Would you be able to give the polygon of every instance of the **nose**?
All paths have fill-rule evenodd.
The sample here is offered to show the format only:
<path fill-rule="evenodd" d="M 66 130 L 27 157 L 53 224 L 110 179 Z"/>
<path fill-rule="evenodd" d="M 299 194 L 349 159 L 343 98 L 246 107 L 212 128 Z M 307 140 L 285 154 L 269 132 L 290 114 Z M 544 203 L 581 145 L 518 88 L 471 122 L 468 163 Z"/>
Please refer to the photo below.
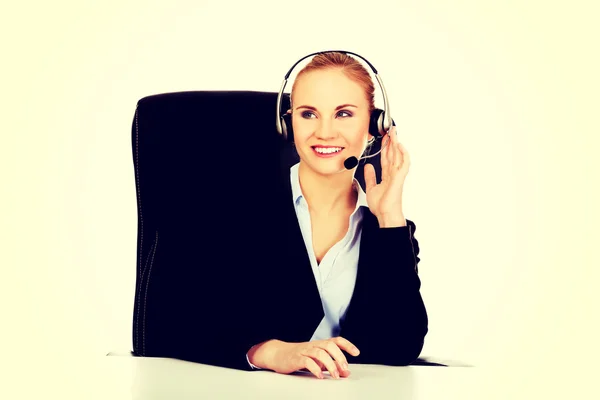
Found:
<path fill-rule="evenodd" d="M 315 132 L 315 136 L 320 139 L 326 140 L 335 138 L 338 136 L 337 132 L 333 126 L 332 121 L 330 120 L 323 119 L 317 128 Z"/>

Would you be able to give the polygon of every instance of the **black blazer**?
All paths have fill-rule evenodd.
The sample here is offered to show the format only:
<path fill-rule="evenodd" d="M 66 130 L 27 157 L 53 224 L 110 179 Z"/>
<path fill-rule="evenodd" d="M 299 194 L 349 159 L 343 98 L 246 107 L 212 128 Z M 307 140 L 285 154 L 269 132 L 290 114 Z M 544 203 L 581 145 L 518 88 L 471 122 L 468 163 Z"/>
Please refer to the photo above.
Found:
<path fill-rule="evenodd" d="M 185 360 L 251 371 L 246 359 L 246 352 L 254 345 L 270 339 L 292 342 L 308 342 L 324 315 L 319 294 L 294 208 L 289 173 L 286 168 L 268 196 L 253 202 L 254 212 L 249 212 L 244 220 L 223 218 L 221 225 L 228 229 L 229 239 L 201 221 L 214 216 L 209 210 L 204 211 L 199 219 L 190 223 L 198 234 L 181 236 L 157 233 L 148 270 L 153 274 L 140 309 L 137 328 L 142 338 L 138 346 L 140 355 L 177 358 Z M 354 343 L 361 351 L 359 357 L 347 356 L 349 363 L 408 365 L 420 355 L 428 328 L 427 314 L 420 292 L 420 280 L 418 276 L 419 246 L 414 236 L 415 224 L 408 219 L 406 227 L 380 228 L 374 215 L 368 210 L 364 215 L 356 284 L 345 318 L 340 323 L 342 336 Z M 195 251 L 199 243 L 205 243 L 204 251 Z M 220 239 L 207 244 L 216 234 Z"/>

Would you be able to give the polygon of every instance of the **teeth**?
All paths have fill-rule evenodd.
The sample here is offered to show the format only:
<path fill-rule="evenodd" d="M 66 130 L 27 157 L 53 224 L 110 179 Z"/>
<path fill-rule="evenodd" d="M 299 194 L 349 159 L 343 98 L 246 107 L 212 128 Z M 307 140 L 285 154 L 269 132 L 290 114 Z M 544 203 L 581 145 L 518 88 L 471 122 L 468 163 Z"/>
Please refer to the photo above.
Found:
<path fill-rule="evenodd" d="M 328 154 L 337 152 L 341 151 L 342 148 L 321 148 L 317 147 L 316 149 L 315 147 L 315 151 L 322 154 Z"/>

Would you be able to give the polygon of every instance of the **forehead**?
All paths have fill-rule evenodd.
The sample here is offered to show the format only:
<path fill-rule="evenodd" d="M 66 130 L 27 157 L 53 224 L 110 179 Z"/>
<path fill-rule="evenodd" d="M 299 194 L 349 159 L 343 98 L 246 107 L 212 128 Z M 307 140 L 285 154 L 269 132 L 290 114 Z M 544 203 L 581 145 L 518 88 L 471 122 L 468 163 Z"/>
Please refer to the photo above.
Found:
<path fill-rule="evenodd" d="M 367 99 L 365 91 L 359 83 L 351 79 L 343 72 L 339 69 L 315 70 L 304 74 L 297 81 L 292 94 L 293 96 L 294 105 L 308 105 L 328 107 L 331 106 L 335 107 L 344 103 L 350 103 L 358 105 L 362 105 L 367 104 Z"/>

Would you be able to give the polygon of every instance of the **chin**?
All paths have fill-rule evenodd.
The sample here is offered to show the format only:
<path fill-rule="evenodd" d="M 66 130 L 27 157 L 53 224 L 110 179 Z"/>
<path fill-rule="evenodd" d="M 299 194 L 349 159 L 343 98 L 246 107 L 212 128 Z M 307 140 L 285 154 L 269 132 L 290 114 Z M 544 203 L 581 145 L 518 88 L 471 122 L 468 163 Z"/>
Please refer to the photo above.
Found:
<path fill-rule="evenodd" d="M 313 168 L 316 172 L 322 175 L 338 175 L 342 169 L 345 169 L 343 165 L 338 165 L 340 166 L 335 165 L 337 166 L 327 166 L 329 167 L 321 166 L 317 166 L 317 168 Z"/>

